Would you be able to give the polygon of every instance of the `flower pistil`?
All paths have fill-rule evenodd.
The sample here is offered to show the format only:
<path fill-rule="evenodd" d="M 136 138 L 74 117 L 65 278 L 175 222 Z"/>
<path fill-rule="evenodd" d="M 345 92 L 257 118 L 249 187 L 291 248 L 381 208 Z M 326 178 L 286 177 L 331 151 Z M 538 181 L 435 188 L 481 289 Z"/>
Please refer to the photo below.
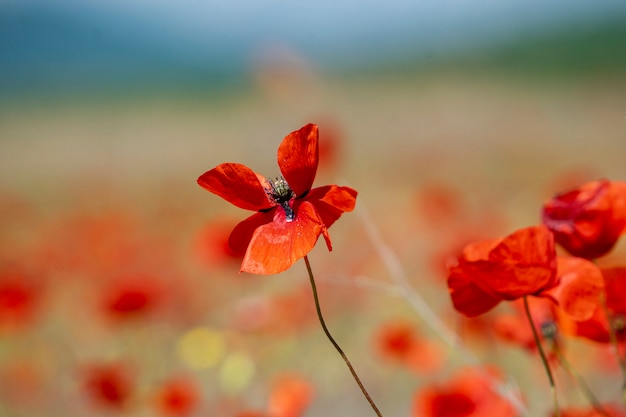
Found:
<path fill-rule="evenodd" d="M 269 187 L 266 188 L 266 192 L 270 200 L 281 206 L 285 213 L 286 221 L 290 222 L 294 220 L 295 214 L 291 204 L 292 199 L 297 197 L 287 182 L 281 175 L 273 179 L 268 179 Z"/>

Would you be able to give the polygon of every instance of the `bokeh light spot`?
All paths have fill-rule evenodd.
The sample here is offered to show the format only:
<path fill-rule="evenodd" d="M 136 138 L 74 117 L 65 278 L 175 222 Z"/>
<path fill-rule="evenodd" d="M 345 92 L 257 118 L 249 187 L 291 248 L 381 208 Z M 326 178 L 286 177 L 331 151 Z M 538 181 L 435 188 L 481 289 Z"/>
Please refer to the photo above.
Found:
<path fill-rule="evenodd" d="M 220 369 L 219 379 L 222 389 L 229 394 L 235 394 L 245 389 L 251 381 L 255 372 L 255 364 L 249 356 L 243 353 L 232 353 L 225 359 Z"/>
<path fill-rule="evenodd" d="M 217 365 L 224 355 L 225 347 L 225 342 L 223 337 L 219 332 L 203 327 L 188 330 L 179 340 L 177 344 L 177 353 L 180 359 L 189 367 L 195 369 L 204 369 L 211 368 Z"/>

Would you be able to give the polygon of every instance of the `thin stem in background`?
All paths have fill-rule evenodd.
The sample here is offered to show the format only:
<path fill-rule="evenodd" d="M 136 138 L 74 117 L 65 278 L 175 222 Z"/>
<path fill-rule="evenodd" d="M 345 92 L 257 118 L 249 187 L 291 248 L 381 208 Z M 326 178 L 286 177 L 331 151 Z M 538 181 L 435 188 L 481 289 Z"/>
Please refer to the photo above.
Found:
<path fill-rule="evenodd" d="M 390 246 L 386 244 L 373 220 L 361 202 L 355 211 L 359 213 L 366 232 L 374 247 L 387 268 L 391 277 L 399 288 L 403 296 L 427 325 L 448 345 L 454 350 L 465 363 L 475 366 L 482 365 L 477 357 L 465 348 L 457 334 L 446 325 L 430 307 L 419 293 L 413 287 L 408 279 L 400 261 Z M 520 415 L 529 416 L 527 408 L 513 392 L 510 388 L 495 380 L 492 376 L 485 372 L 483 376 L 493 389 L 513 406 Z"/>
<path fill-rule="evenodd" d="M 326 325 L 322 315 L 316 286 L 313 273 L 307 256 L 304 256 L 304 259 L 309 277 L 312 289 L 317 315 L 324 332 L 329 340 L 341 356 L 348 367 L 353 377 L 367 400 L 378 417 L 382 417 L 382 415 L 375 403 L 362 383 L 348 358 L 341 348 L 330 333 Z"/>
<path fill-rule="evenodd" d="M 607 320 L 608 324 L 608 329 L 610 341 L 621 370 L 623 378 L 622 389 L 622 398 L 625 405 L 626 403 L 626 362 L 620 351 L 616 333 L 615 331 L 613 318 L 608 308 L 606 301 L 606 296 L 603 294 L 601 297 L 601 304 L 602 308 Z"/>
<path fill-rule="evenodd" d="M 545 369 L 550 383 L 553 400 L 554 408 L 554 417 L 560 417 L 560 412 L 556 390 L 555 384 L 552 372 L 551 370 L 541 342 L 530 312 L 528 301 L 528 295 L 523 297 L 524 302 L 524 306 L 527 317 L 532 330 L 533 336 Z"/>
<path fill-rule="evenodd" d="M 553 351 L 556 355 L 559 361 L 559 362 L 574 379 L 595 410 L 600 414 L 606 417 L 611 417 L 602 406 L 585 381 L 581 374 L 577 372 L 570 362 L 566 359 L 557 343 L 553 341 Z"/>

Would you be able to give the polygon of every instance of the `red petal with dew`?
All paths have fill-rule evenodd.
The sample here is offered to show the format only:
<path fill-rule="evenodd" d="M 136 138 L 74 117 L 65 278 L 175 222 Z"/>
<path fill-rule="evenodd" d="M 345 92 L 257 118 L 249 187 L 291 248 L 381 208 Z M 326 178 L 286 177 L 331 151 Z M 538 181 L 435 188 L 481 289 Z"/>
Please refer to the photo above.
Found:
<path fill-rule="evenodd" d="M 604 287 L 603 277 L 599 268 L 589 261 L 582 258 L 570 257 L 558 257 L 558 270 L 557 274 L 559 281 L 558 285 L 542 293 L 542 295 L 547 296 L 555 300 L 563 311 L 571 319 L 575 321 L 582 321 L 590 319 L 600 302 L 600 295 Z"/>
<path fill-rule="evenodd" d="M 239 256 L 243 256 L 248 249 L 251 240 L 254 233 L 257 228 L 273 221 L 275 212 L 279 208 L 276 208 L 267 212 L 263 212 L 257 213 L 238 223 L 232 231 L 229 237 L 228 242 L 230 248 L 235 255 Z"/>
<path fill-rule="evenodd" d="M 274 211 L 274 217 L 272 222 L 257 227 L 252 236 L 240 270 L 255 274 L 275 274 L 286 270 L 298 260 L 308 254 L 313 248 L 320 234 L 326 229 L 312 204 L 304 200 L 298 207 L 294 207 L 295 217 L 293 221 L 287 222 L 284 210 L 279 208 Z"/>
<path fill-rule="evenodd" d="M 318 127 L 313 124 L 308 124 L 300 129 L 291 133 L 284 138 L 278 150 L 278 165 L 283 176 L 298 198 L 311 189 L 316 175 L 318 163 Z"/>
<path fill-rule="evenodd" d="M 206 172 L 199 177 L 197 181 L 200 186 L 217 195 L 236 206 L 248 210 L 258 211 L 270 208 L 274 205 L 269 200 L 261 181 L 261 177 L 245 165 L 234 163 L 224 163 L 211 170 Z"/>

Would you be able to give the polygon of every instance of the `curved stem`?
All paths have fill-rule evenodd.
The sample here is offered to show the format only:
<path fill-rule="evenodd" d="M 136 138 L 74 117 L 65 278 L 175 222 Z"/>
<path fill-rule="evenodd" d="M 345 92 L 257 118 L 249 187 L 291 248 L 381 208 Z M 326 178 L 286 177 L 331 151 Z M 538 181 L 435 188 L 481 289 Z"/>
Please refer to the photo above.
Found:
<path fill-rule="evenodd" d="M 308 273 L 312 289 L 317 315 L 324 332 L 329 340 L 341 356 L 348 367 L 353 377 L 367 400 L 378 417 L 382 417 L 381 413 L 361 381 L 348 358 L 341 348 L 330 333 L 326 325 L 322 315 L 316 286 L 313 273 L 307 256 L 304 256 L 304 259 Z"/>
<path fill-rule="evenodd" d="M 535 342 L 539 352 L 550 383 L 553 400 L 554 408 L 554 417 L 560 417 L 560 412 L 556 390 L 553 375 L 551 370 L 546 356 L 541 343 L 539 336 L 531 316 L 528 301 L 528 296 L 523 296 L 525 311 L 530 324 Z"/>

